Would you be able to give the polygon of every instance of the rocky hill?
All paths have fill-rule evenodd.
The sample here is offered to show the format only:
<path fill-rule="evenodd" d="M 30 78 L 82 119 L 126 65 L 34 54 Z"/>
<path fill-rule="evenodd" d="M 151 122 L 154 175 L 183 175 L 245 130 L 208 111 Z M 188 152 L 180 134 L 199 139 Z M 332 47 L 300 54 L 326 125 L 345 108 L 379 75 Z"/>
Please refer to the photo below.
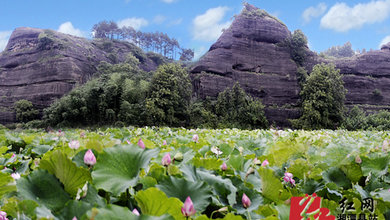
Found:
<path fill-rule="evenodd" d="M 141 61 L 140 67 L 147 71 L 154 70 L 157 66 L 159 60 L 151 54 L 146 54 L 140 49 L 133 44 L 121 41 L 95 40 L 90 40 L 60 33 L 50 30 L 46 30 L 30 28 L 17 28 L 12 34 L 5 49 L 0 55 L 0 123 L 5 124 L 15 121 L 15 116 L 12 109 L 13 103 L 20 99 L 26 99 L 32 101 L 34 105 L 40 109 L 45 108 L 56 99 L 64 95 L 77 85 L 86 82 L 96 71 L 98 64 L 102 61 L 113 63 L 123 62 L 128 54 L 131 53 Z"/>
<path fill-rule="evenodd" d="M 284 24 L 264 11 L 248 4 L 235 19 L 232 24 L 211 47 L 193 68 L 191 74 L 193 81 L 195 96 L 203 98 L 208 96 L 216 97 L 218 93 L 231 86 L 238 81 L 245 90 L 254 97 L 259 97 L 266 106 L 266 116 L 273 123 L 279 126 L 289 126 L 288 119 L 299 117 L 298 103 L 299 99 L 299 88 L 296 77 L 297 65 L 291 58 L 290 48 L 285 44 L 291 37 L 291 33 Z M 390 45 L 386 45 L 381 50 L 369 52 L 346 59 L 328 60 L 323 58 L 306 48 L 307 59 L 304 65 L 309 72 L 316 63 L 333 63 L 341 70 L 347 91 L 346 100 L 347 106 L 358 105 L 367 110 L 377 110 L 390 107 Z"/>
<path fill-rule="evenodd" d="M 266 107 L 266 115 L 272 124 L 279 126 L 289 126 L 288 119 L 296 118 L 300 116 L 298 104 L 300 90 L 297 80 L 297 65 L 291 57 L 291 49 L 287 43 L 292 37 L 290 30 L 281 21 L 262 10 L 247 4 L 240 15 L 236 16 L 232 24 L 211 47 L 207 53 L 197 62 L 191 70 L 191 75 L 194 94 L 197 98 L 215 97 L 222 91 L 238 82 L 245 91 L 254 97 L 260 98 Z M 98 64 L 102 61 L 116 63 L 124 61 L 128 53 L 133 53 L 141 62 L 140 67 L 147 71 L 155 69 L 161 60 L 151 54 L 146 54 L 133 44 L 121 41 L 89 40 L 59 33 L 54 31 L 29 28 L 19 28 L 14 31 L 4 52 L 0 53 L 0 123 L 9 123 L 15 121 L 15 116 L 12 109 L 13 103 L 20 99 L 27 99 L 40 109 L 45 108 L 57 98 L 61 97 L 77 85 L 86 82 L 96 71 Z M 372 51 L 349 58 L 332 60 L 323 58 L 305 47 L 307 57 L 304 66 L 309 73 L 316 63 L 333 63 L 341 70 L 347 91 L 346 100 L 347 106 L 357 105 L 369 111 L 390 108 L 390 44 L 386 44 L 381 50 Z"/>

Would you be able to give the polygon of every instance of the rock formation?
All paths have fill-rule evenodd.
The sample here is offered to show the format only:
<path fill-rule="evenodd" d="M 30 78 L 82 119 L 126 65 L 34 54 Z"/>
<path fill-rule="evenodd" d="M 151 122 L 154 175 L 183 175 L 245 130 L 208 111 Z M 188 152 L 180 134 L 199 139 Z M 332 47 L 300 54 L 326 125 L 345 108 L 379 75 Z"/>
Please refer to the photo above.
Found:
<path fill-rule="evenodd" d="M 243 89 L 252 96 L 260 98 L 262 103 L 266 105 L 266 112 L 267 118 L 281 126 L 288 125 L 286 118 L 295 118 L 300 115 L 296 108 L 299 100 L 299 87 L 296 78 L 297 66 L 290 56 L 290 48 L 284 45 L 285 40 L 291 38 L 291 33 L 285 25 L 275 18 L 271 16 L 264 11 L 247 4 L 239 16 L 237 16 L 230 27 L 224 31 L 218 41 L 212 45 L 210 49 L 199 61 L 191 71 L 193 80 L 194 92 L 197 97 L 204 98 L 208 96 L 215 97 L 227 87 L 231 87 L 234 83 L 238 81 Z"/>
<path fill-rule="evenodd" d="M 30 28 L 17 28 L 12 34 L 8 43 L 5 49 L 0 55 L 0 123 L 4 124 L 12 122 L 15 122 L 15 116 L 12 109 L 13 103 L 20 99 L 26 99 L 32 101 L 35 106 L 39 109 L 45 108 L 56 99 L 64 95 L 77 85 L 86 82 L 95 72 L 98 65 L 102 60 L 111 63 L 123 62 L 128 54 L 131 53 L 137 57 L 141 62 L 140 67 L 147 71 L 155 69 L 157 65 L 153 60 L 147 57 L 142 50 L 130 43 L 115 41 L 93 40 L 93 41 L 60 33 L 54 31 Z"/>
<path fill-rule="evenodd" d="M 215 97 L 227 87 L 231 87 L 237 80 L 249 95 L 260 98 L 266 109 L 266 116 L 271 123 L 280 126 L 289 126 L 288 119 L 298 118 L 300 114 L 298 106 L 299 98 L 299 87 L 296 80 L 297 64 L 291 59 L 290 49 L 285 43 L 292 36 L 287 27 L 275 18 L 269 15 L 264 11 L 247 4 L 241 13 L 236 18 L 232 24 L 211 47 L 209 51 L 205 54 L 193 68 L 191 74 L 193 81 L 195 95 L 202 98 L 209 96 Z M 368 52 L 349 58 L 334 60 L 327 60 L 306 48 L 307 59 L 304 66 L 309 73 L 314 65 L 322 62 L 335 64 L 339 68 L 348 91 L 346 95 L 346 104 L 348 108 L 357 105 L 367 110 L 387 109 L 390 105 L 390 43 L 383 46 L 381 50 Z"/>

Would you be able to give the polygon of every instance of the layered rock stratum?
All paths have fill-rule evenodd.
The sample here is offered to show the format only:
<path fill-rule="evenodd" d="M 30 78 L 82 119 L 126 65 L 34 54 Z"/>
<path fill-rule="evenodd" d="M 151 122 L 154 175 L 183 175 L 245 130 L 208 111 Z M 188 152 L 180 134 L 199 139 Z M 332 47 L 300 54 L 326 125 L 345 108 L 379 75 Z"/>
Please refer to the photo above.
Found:
<path fill-rule="evenodd" d="M 277 126 L 289 126 L 289 120 L 300 117 L 299 104 L 299 88 L 296 75 L 298 66 L 292 59 L 290 49 L 286 44 L 291 38 L 291 33 L 284 24 L 264 11 L 248 4 L 235 19 L 229 28 L 225 30 L 217 41 L 191 70 L 194 88 L 194 95 L 201 98 L 209 97 L 216 97 L 218 93 L 228 87 L 232 87 L 235 82 L 239 82 L 242 88 L 252 96 L 260 98 L 266 108 L 266 115 L 269 121 Z M 322 58 L 305 47 L 307 59 L 304 66 L 309 73 L 314 65 L 320 63 L 334 63 L 342 75 L 347 90 L 346 99 L 347 108 L 357 105 L 368 111 L 373 110 L 388 109 L 390 105 L 390 42 L 379 50 L 373 51 L 347 58 L 334 60 Z"/>
<path fill-rule="evenodd" d="M 48 106 L 56 99 L 61 97 L 72 89 L 77 85 L 82 84 L 89 80 L 96 71 L 99 64 L 102 61 L 113 63 L 123 62 L 128 54 L 131 53 L 141 61 L 140 67 L 147 71 L 154 70 L 158 65 L 151 59 L 140 49 L 131 43 L 125 42 L 102 40 L 90 40 L 61 33 L 50 30 L 46 30 L 31 28 L 17 28 L 12 34 L 5 49 L 0 55 L 0 123 L 4 124 L 15 122 L 15 117 L 14 110 L 12 109 L 14 102 L 21 99 L 25 99 L 29 100 L 40 110 Z"/>

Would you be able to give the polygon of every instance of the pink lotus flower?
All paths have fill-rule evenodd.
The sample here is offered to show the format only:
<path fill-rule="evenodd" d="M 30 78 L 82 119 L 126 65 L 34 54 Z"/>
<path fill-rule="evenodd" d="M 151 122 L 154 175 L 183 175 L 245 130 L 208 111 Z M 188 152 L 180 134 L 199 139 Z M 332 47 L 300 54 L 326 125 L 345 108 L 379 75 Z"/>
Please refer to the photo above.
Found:
<path fill-rule="evenodd" d="M 0 220 L 8 220 L 7 215 L 7 213 L 3 211 L 0 211 Z"/>
<path fill-rule="evenodd" d="M 84 162 L 85 164 L 93 166 L 96 162 L 96 158 L 92 151 L 92 150 L 89 149 L 85 154 L 84 157 Z"/>
<path fill-rule="evenodd" d="M 79 141 L 75 140 L 73 140 L 69 142 L 68 145 L 71 149 L 77 149 L 81 146 L 80 145 Z"/>
<path fill-rule="evenodd" d="M 196 143 L 198 143 L 199 139 L 199 137 L 196 133 L 195 136 L 194 134 L 192 140 Z"/>
<path fill-rule="evenodd" d="M 163 166 L 167 166 L 171 164 L 172 160 L 171 161 L 171 157 L 169 153 L 166 153 L 162 159 L 162 164 Z"/>
<path fill-rule="evenodd" d="M 261 164 L 261 161 L 256 157 L 253 161 L 254 164 L 257 165 Z"/>
<path fill-rule="evenodd" d="M 20 174 L 18 173 L 12 173 L 11 176 L 14 180 L 17 180 L 21 178 Z"/>
<path fill-rule="evenodd" d="M 261 166 L 265 167 L 265 166 L 269 165 L 269 163 L 267 159 L 263 161 L 261 165 Z"/>
<path fill-rule="evenodd" d="M 167 145 L 167 141 L 165 139 L 163 142 L 163 145 Z"/>
<path fill-rule="evenodd" d="M 142 148 L 143 149 L 145 149 L 145 145 L 141 138 L 140 138 L 138 142 L 138 146 Z"/>
<path fill-rule="evenodd" d="M 75 216 L 71 219 L 74 220 L 78 220 L 76 216 Z"/>
<path fill-rule="evenodd" d="M 140 216 L 140 214 L 138 210 L 137 209 L 133 209 L 132 213 L 138 216 Z"/>
<path fill-rule="evenodd" d="M 221 164 L 221 169 L 222 171 L 226 171 L 227 169 L 227 165 L 224 161 L 222 165 Z"/>
<path fill-rule="evenodd" d="M 246 208 L 250 207 L 251 203 L 251 201 L 248 196 L 244 193 L 242 197 L 242 204 L 244 208 Z"/>
<path fill-rule="evenodd" d="M 287 185 L 287 183 L 289 183 L 294 186 L 295 186 L 295 180 L 293 178 L 293 174 L 291 173 L 286 172 L 283 178 L 283 179 Z"/>
<path fill-rule="evenodd" d="M 182 208 L 181 209 L 182 214 L 186 217 L 188 217 L 193 215 L 197 212 L 196 211 L 194 207 L 193 203 L 190 197 L 188 196 L 186 199 L 184 204 Z"/>

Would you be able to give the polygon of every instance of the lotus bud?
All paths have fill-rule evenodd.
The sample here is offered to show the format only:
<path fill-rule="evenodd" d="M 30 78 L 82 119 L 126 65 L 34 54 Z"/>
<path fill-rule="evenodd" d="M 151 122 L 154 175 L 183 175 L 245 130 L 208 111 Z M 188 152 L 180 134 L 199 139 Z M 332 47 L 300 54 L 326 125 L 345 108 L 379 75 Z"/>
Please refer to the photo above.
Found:
<path fill-rule="evenodd" d="M 143 149 L 145 149 L 145 145 L 141 138 L 140 138 L 138 142 L 138 146 L 142 148 Z"/>
<path fill-rule="evenodd" d="M 92 151 L 92 150 L 89 149 L 85 154 L 84 157 L 84 162 L 85 164 L 93 166 L 96 162 L 96 158 Z"/>
<path fill-rule="evenodd" d="M 287 183 L 289 183 L 294 186 L 295 186 L 295 180 L 293 178 L 293 174 L 291 173 L 286 172 L 284 175 L 283 179 L 287 185 Z"/>
<path fill-rule="evenodd" d="M 183 207 L 181 209 L 182 214 L 186 217 L 188 217 L 193 215 L 197 212 L 196 211 L 194 207 L 193 203 L 190 197 L 188 196 L 184 203 Z"/>
<path fill-rule="evenodd" d="M 221 169 L 222 171 L 226 171 L 227 169 L 227 165 L 224 161 L 222 165 L 221 164 Z"/>
<path fill-rule="evenodd" d="M 78 220 L 76 216 L 75 216 L 71 219 L 74 220 Z"/>
<path fill-rule="evenodd" d="M 7 213 L 3 211 L 0 211 L 0 220 L 8 220 L 7 215 Z"/>
<path fill-rule="evenodd" d="M 220 212 L 228 212 L 228 207 L 227 208 L 226 206 L 221 208 L 217 211 Z"/>
<path fill-rule="evenodd" d="M 196 133 L 195 136 L 194 134 L 192 140 L 196 143 L 198 143 L 199 139 L 199 137 Z"/>
<path fill-rule="evenodd" d="M 270 165 L 269 164 L 268 160 L 267 159 L 263 161 L 261 165 L 263 167 Z"/>
<path fill-rule="evenodd" d="M 162 159 L 162 164 L 163 166 L 167 166 L 171 164 L 171 157 L 169 153 L 167 153 L 167 155 L 166 153 Z"/>
<path fill-rule="evenodd" d="M 249 206 L 250 208 L 251 202 L 251 201 L 248 196 L 244 193 L 242 197 L 242 203 L 243 207 L 247 209 Z"/>
<path fill-rule="evenodd" d="M 12 173 L 11 176 L 14 180 L 17 180 L 21 178 L 20 174 L 18 173 Z"/>
<path fill-rule="evenodd" d="M 362 160 L 359 155 L 357 157 L 356 155 L 355 162 L 359 164 L 362 163 Z"/>
<path fill-rule="evenodd" d="M 137 209 L 133 209 L 132 213 L 138 216 L 140 216 L 140 214 L 138 210 Z"/>
<path fill-rule="evenodd" d="M 181 152 L 177 152 L 174 157 L 174 160 L 179 161 L 179 162 L 183 160 L 183 154 Z"/>
<path fill-rule="evenodd" d="M 128 140 L 126 140 L 127 144 L 131 145 L 131 142 Z"/>
<path fill-rule="evenodd" d="M 73 140 L 69 142 L 68 145 L 71 149 L 77 149 L 81 146 L 80 145 L 79 141 L 75 140 Z"/>
<path fill-rule="evenodd" d="M 163 145 L 167 145 L 167 141 L 165 139 L 163 142 Z"/>

